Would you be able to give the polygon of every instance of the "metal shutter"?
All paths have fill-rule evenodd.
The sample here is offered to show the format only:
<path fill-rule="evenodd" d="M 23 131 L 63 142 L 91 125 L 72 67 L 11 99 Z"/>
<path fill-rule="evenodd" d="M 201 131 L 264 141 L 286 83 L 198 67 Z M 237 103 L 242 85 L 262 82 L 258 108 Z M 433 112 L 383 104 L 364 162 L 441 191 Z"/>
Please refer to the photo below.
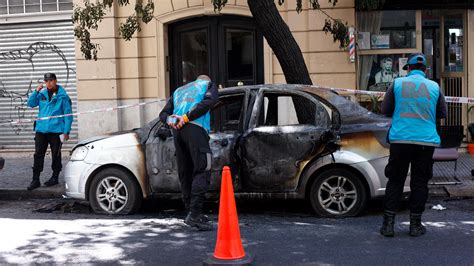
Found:
<path fill-rule="evenodd" d="M 37 116 L 38 108 L 31 109 L 26 106 L 27 97 L 43 78 L 44 72 L 51 72 L 56 73 L 59 84 L 65 88 L 71 98 L 73 105 L 73 112 L 77 111 L 76 71 L 73 26 L 72 21 L 37 22 L 16 24 L 0 25 L 0 150 L 34 150 L 34 135 L 32 123 L 13 125 L 5 122 L 10 120 L 25 119 L 31 119 Z M 77 119 L 74 117 L 70 141 L 66 142 L 64 146 L 66 148 L 77 142 Z"/>

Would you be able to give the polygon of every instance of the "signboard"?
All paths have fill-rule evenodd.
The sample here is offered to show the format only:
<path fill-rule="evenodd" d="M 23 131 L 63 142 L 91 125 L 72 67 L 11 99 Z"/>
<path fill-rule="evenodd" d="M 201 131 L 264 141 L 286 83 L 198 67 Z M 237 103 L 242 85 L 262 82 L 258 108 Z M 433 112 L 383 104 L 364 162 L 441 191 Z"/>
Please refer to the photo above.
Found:
<path fill-rule="evenodd" d="M 371 38 L 371 48 L 374 49 L 389 49 L 390 47 L 390 35 L 372 35 Z"/>

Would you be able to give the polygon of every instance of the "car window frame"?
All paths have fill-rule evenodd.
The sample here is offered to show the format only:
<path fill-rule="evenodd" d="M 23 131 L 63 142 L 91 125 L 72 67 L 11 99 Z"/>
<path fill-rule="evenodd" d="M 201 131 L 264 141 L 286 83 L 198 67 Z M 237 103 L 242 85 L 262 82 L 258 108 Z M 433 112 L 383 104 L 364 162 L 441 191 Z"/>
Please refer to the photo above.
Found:
<path fill-rule="evenodd" d="M 264 102 L 265 93 L 273 93 L 291 96 L 291 95 L 304 97 L 305 98 L 317 106 L 321 104 L 325 107 L 325 103 L 314 97 L 314 95 L 307 93 L 302 91 L 296 90 L 289 91 L 288 89 L 280 88 L 275 88 L 261 87 L 257 93 L 253 106 L 252 111 L 252 115 L 250 119 L 248 128 L 250 129 L 270 127 L 303 127 L 308 126 L 321 127 L 319 124 L 318 126 L 315 120 L 313 124 L 280 125 L 268 125 L 258 126 L 259 118 L 261 110 L 261 106 Z M 330 118 L 327 127 L 333 127 L 332 122 Z M 329 118 L 332 116 L 328 113 Z"/>
<path fill-rule="evenodd" d="M 235 91 L 235 92 L 219 94 L 219 100 L 216 104 L 211 110 L 211 113 L 215 108 L 219 103 L 220 103 L 222 98 L 239 96 L 243 96 L 242 100 L 242 104 L 240 113 L 238 129 L 235 131 L 224 131 L 223 128 L 222 112 L 220 111 L 218 112 L 217 123 L 217 129 L 218 130 L 210 132 L 213 134 L 220 133 L 237 132 L 242 133 L 244 130 L 246 117 L 246 113 L 248 108 L 248 93 L 245 91 Z"/>

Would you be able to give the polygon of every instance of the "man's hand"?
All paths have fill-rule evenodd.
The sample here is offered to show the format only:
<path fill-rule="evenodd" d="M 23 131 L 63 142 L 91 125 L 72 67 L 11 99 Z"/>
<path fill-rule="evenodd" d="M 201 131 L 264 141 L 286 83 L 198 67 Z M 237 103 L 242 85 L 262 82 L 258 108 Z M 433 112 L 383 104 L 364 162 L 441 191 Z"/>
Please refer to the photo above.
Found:
<path fill-rule="evenodd" d="M 180 129 L 184 126 L 186 122 L 184 118 L 181 116 L 177 116 L 176 114 L 176 117 L 178 120 L 176 124 L 176 128 L 179 129 Z"/>
<path fill-rule="evenodd" d="M 64 141 L 68 141 L 69 139 L 69 134 L 64 134 L 63 133 Z"/>
<path fill-rule="evenodd" d="M 172 117 L 176 118 L 176 123 L 174 123 L 168 122 L 167 124 L 172 128 L 176 130 L 178 130 L 182 128 L 186 122 L 184 118 L 181 116 L 173 114 L 173 115 L 169 116 Z"/>
<path fill-rule="evenodd" d="M 36 89 L 37 92 L 39 92 L 43 89 L 43 85 L 41 82 L 41 85 L 40 83 Z"/>

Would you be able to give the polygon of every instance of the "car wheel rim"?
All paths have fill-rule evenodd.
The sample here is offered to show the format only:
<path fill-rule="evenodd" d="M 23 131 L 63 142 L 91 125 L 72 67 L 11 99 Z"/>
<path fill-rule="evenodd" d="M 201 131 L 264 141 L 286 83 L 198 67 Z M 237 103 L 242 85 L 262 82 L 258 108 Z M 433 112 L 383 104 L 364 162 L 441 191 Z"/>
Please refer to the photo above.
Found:
<path fill-rule="evenodd" d="M 99 184 L 96 191 L 96 197 L 99 204 L 102 209 L 109 213 L 117 213 L 121 211 L 126 205 L 128 201 L 128 191 L 126 186 L 124 182 L 120 179 L 116 177 L 105 177 Z"/>
<path fill-rule="evenodd" d="M 356 203 L 358 194 L 354 183 L 347 178 L 342 176 L 332 176 L 327 178 L 323 181 L 319 187 L 317 196 L 320 203 L 324 210 L 331 214 L 338 215 L 342 215 L 347 213 L 352 210 Z"/>

